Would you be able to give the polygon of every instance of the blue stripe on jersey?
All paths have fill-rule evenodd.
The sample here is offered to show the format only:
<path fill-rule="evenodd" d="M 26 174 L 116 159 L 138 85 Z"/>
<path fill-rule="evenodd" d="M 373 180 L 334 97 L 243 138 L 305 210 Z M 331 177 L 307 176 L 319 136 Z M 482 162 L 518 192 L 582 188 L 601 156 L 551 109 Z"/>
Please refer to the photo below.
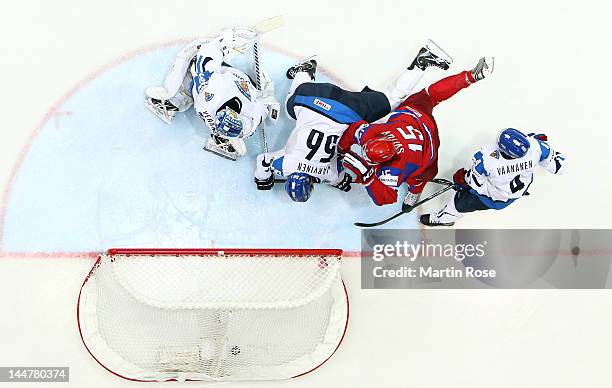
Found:
<path fill-rule="evenodd" d="M 370 186 L 366 186 L 366 191 L 370 197 L 377 206 L 381 206 L 382 204 L 378 202 L 374 195 L 373 195 L 371 191 Z"/>
<path fill-rule="evenodd" d="M 412 163 L 406 163 L 404 171 L 405 179 L 407 178 L 419 168 L 419 165 Z M 400 183 L 399 181 L 398 184 Z"/>
<path fill-rule="evenodd" d="M 354 134 L 354 138 L 357 143 L 357 144 L 361 145 L 361 142 L 364 135 L 368 132 L 370 125 L 368 124 L 361 124 L 356 130 Z"/>
<path fill-rule="evenodd" d="M 499 210 L 504 208 L 508 206 L 516 200 L 516 198 L 510 199 L 507 201 L 496 201 L 475 191 L 474 189 L 469 189 L 470 193 L 477 197 L 480 201 L 480 202 L 491 209 Z"/>
<path fill-rule="evenodd" d="M 362 120 L 362 118 L 353 110 L 346 105 L 337 101 L 327 98 L 312 96 L 295 95 L 294 105 L 302 106 L 312 110 L 325 116 L 336 122 L 343 124 L 350 124 Z M 326 109 L 321 106 L 323 104 L 315 104 L 315 100 L 321 101 L 330 108 Z"/>
<path fill-rule="evenodd" d="M 419 117 L 411 111 L 405 110 L 395 110 L 392 115 L 391 115 L 387 121 L 388 124 L 393 122 L 392 121 L 392 120 L 405 114 L 406 114 L 412 117 L 416 120 L 418 121 L 419 119 Z"/>
<path fill-rule="evenodd" d="M 196 92 L 199 93 L 201 92 L 201 85 L 202 87 L 201 77 L 198 75 L 196 75 L 192 80 L 192 81 L 195 86 Z"/>
<path fill-rule="evenodd" d="M 486 170 L 484 166 L 484 164 L 483 155 L 481 151 L 479 151 L 475 154 L 474 155 L 475 160 L 476 158 L 477 164 L 475 165 L 475 169 L 480 175 L 489 176 L 489 174 Z"/>
<path fill-rule="evenodd" d="M 537 140 L 540 146 L 541 154 L 539 161 L 541 162 L 548 158 L 550 154 L 550 146 L 545 142 L 541 140 Z"/>
<path fill-rule="evenodd" d="M 202 64 L 203 58 L 203 56 L 199 55 L 197 58 L 195 67 L 196 73 L 200 73 L 203 72 Z"/>
<path fill-rule="evenodd" d="M 272 164 L 272 168 L 276 171 L 281 175 L 283 175 L 283 161 L 284 157 L 280 157 L 280 158 L 274 160 Z"/>
<path fill-rule="evenodd" d="M 407 114 L 418 120 L 419 118 L 413 111 L 405 110 L 394 110 L 395 114 L 393 114 L 390 118 L 399 116 L 401 114 Z"/>
<path fill-rule="evenodd" d="M 433 142 L 431 134 L 429 128 L 423 123 L 421 123 L 422 126 L 425 130 L 430 143 L 430 149 L 431 151 L 430 160 L 431 162 L 434 158 L 436 151 L 433 145 Z"/>

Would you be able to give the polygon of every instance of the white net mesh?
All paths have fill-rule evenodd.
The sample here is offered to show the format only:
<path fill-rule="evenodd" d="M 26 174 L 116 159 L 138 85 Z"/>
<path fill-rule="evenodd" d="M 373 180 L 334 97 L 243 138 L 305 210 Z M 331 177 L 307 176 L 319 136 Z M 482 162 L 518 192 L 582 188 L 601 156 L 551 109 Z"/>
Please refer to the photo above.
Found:
<path fill-rule="evenodd" d="M 340 276 L 340 255 L 336 252 L 292 251 L 255 253 L 227 251 L 223 253 L 205 253 L 145 254 L 139 253 L 102 255 L 83 286 L 79 300 L 79 324 L 84 343 L 95 358 L 108 369 L 124 377 L 142 380 L 194 379 L 201 380 L 247 380 L 288 378 L 309 371 L 324 362 L 335 350 L 344 334 L 348 306 Z"/>

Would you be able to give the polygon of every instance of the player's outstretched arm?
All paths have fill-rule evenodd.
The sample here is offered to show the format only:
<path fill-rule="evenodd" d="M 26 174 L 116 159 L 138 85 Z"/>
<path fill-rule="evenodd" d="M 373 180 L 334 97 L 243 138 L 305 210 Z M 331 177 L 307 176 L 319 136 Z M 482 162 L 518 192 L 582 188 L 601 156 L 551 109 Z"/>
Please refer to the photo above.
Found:
<path fill-rule="evenodd" d="M 343 134 L 338 143 L 338 151 L 340 154 L 344 154 L 350 150 L 353 144 L 358 144 L 358 139 L 355 135 L 357 130 L 363 126 L 367 126 L 369 124 L 364 121 L 360 121 L 350 125 L 347 129 Z"/>
<path fill-rule="evenodd" d="M 487 180 L 489 173 L 487 170 L 487 166 L 485 165 L 483 149 L 482 148 L 474 154 L 471 161 L 465 169 L 464 180 L 469 186 L 474 187 L 480 187 L 484 185 Z"/>
<path fill-rule="evenodd" d="M 193 74 L 194 78 L 196 75 L 203 77 L 207 81 L 210 76 L 216 71 L 220 70 L 225 57 L 229 54 L 233 44 L 233 29 L 223 29 L 219 35 L 210 41 L 202 44 L 198 50 L 195 56 L 194 70 L 196 74 Z"/>
<path fill-rule="evenodd" d="M 539 164 L 546 170 L 551 173 L 560 175 L 564 173 L 566 169 L 566 160 L 564 155 L 559 152 L 554 151 L 550 146 L 547 141 L 548 139 L 546 135 L 542 134 L 534 134 L 532 133 L 527 136 L 534 138 L 537 142 L 540 148 L 540 157 Z"/>

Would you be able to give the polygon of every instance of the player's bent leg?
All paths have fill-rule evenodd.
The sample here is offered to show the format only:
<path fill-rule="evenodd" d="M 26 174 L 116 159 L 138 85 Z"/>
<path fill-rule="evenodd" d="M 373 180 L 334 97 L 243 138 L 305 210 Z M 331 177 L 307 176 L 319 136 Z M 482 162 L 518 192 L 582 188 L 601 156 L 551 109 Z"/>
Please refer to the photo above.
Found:
<path fill-rule="evenodd" d="M 310 77 L 307 73 L 303 72 L 297 72 L 290 86 L 290 88 L 289 92 L 285 101 L 285 105 L 289 104 L 289 101 L 294 94 L 297 88 L 301 85 L 305 83 L 312 82 L 311 78 Z"/>
<path fill-rule="evenodd" d="M 388 100 L 392 110 L 394 110 L 407 98 L 405 97 L 411 94 L 425 74 L 425 72 L 420 70 L 405 70 L 398 78 L 390 89 L 384 93 Z"/>
<path fill-rule="evenodd" d="M 447 70 L 452 62 L 452 58 L 434 42 L 430 40 L 423 46 L 415 57 L 411 64 L 399 77 L 389 91 L 385 93 L 390 103 L 392 111 L 409 95 L 414 93 L 415 89 L 427 70 L 438 68 Z"/>
<path fill-rule="evenodd" d="M 174 62 L 164 81 L 164 87 L 172 97 L 177 93 L 183 84 L 185 78 L 192 63 L 193 59 L 202 43 L 201 41 L 193 41 L 187 45 L 178 53 Z"/>
<path fill-rule="evenodd" d="M 420 218 L 420 222 L 424 225 L 432 227 L 439 226 L 453 226 L 457 220 L 463 217 L 465 213 L 483 210 L 488 210 L 489 208 L 481 202 L 477 196 L 473 194 L 468 190 L 462 190 L 457 192 L 442 209 L 432 214 L 423 214 Z"/>
<path fill-rule="evenodd" d="M 437 104 L 450 98 L 463 89 L 478 81 L 482 80 L 493 72 L 494 64 L 494 59 L 491 57 L 482 57 L 473 70 L 465 71 L 455 75 L 447 77 L 434 83 L 427 88 L 426 91 Z"/>
<path fill-rule="evenodd" d="M 463 89 L 466 88 L 475 82 L 473 77 L 469 71 L 464 71 L 462 72 L 442 79 L 432 84 L 425 89 L 428 94 L 435 103 L 435 105 L 450 98 Z"/>
<path fill-rule="evenodd" d="M 169 82 L 167 77 L 164 86 L 149 87 L 145 92 L 145 106 L 159 118 L 169 125 L 177 112 L 183 112 L 189 109 L 193 104 L 193 99 L 189 90 L 191 79 L 189 74 L 183 73 L 181 81 L 178 83 L 180 74 L 174 66 L 170 74 L 171 78 L 176 78 L 176 82 Z"/>

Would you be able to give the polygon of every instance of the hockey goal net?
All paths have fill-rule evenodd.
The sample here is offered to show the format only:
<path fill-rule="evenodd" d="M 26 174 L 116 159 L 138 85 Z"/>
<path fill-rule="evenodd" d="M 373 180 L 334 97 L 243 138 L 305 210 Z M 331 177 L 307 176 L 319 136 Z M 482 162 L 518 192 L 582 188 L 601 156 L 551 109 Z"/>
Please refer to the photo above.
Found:
<path fill-rule="evenodd" d="M 308 373 L 322 364 L 335 352 L 343 338 L 348 323 L 348 299 L 340 274 L 341 251 L 337 250 L 161 249 L 113 249 L 100 256 L 83 283 L 79 296 L 77 311 L 78 326 L 84 344 L 89 352 L 104 368 L 121 377 L 137 381 L 202 380 L 214 381 L 235 380 L 265 380 L 289 378 Z"/>

